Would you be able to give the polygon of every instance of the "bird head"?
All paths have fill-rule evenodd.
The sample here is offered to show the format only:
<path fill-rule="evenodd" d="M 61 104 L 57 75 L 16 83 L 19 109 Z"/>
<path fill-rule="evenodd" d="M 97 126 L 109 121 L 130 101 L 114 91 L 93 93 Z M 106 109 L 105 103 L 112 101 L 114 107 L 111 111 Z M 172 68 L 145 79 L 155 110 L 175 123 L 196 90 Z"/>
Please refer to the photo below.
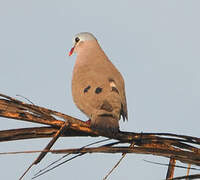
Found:
<path fill-rule="evenodd" d="M 83 32 L 76 34 L 73 39 L 73 46 L 70 51 L 69 54 L 70 57 L 73 53 L 74 52 L 76 52 L 76 49 L 82 44 L 86 41 L 96 40 L 96 39 L 93 34 L 92 34 L 88 32 Z"/>

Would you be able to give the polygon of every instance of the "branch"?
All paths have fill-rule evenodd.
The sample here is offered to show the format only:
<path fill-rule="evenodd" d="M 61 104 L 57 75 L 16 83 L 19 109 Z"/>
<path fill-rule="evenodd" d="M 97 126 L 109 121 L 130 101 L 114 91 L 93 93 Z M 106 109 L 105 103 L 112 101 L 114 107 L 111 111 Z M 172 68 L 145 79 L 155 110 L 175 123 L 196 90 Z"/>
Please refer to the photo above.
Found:
<path fill-rule="evenodd" d="M 42 138 L 46 138 L 53 137 L 58 130 L 58 128 L 54 127 L 33 127 L 31 128 L 24 128 L 18 129 L 4 130 L 0 131 L 0 142 L 8 141 L 21 140 L 25 139 Z M 88 133 L 77 131 L 75 131 L 71 129 L 69 129 L 61 134 L 62 137 L 67 137 L 84 136 L 96 136 Z"/>
<path fill-rule="evenodd" d="M 167 180 L 174 177 L 174 173 L 176 161 L 173 157 L 171 157 L 169 162 L 168 169 L 166 177 Z"/>
<path fill-rule="evenodd" d="M 184 163 L 191 164 L 195 165 L 200 166 L 200 152 L 194 154 L 194 153 L 177 149 L 172 149 L 174 150 L 158 147 L 156 147 L 134 146 L 134 148 L 133 148 L 129 146 L 99 146 L 101 147 L 83 148 L 64 149 L 48 150 L 49 151 L 45 150 L 26 151 L 10 152 L 0 153 L 1 155 L 4 154 L 16 154 L 27 153 L 46 152 L 50 152 L 56 154 L 67 154 L 65 153 L 74 154 L 78 154 L 83 153 L 81 154 L 90 153 L 125 153 L 145 154 L 150 154 L 158 156 L 161 156 L 169 158 L 173 155 L 174 159 L 182 161 Z M 173 166 L 175 165 L 174 163 Z"/>
<path fill-rule="evenodd" d="M 172 149 L 174 150 L 158 147 L 144 147 L 146 146 L 138 147 L 134 146 L 134 148 L 127 147 L 123 146 L 119 147 L 100 147 L 92 148 L 74 149 L 70 149 L 54 150 L 50 151 L 53 153 L 58 153 L 56 154 L 65 153 L 75 154 L 80 153 L 127 153 L 146 154 L 151 154 L 159 156 L 163 156 L 169 158 L 174 155 L 174 159 L 176 159 L 188 164 L 190 163 L 195 165 L 200 166 L 200 152 L 196 153 L 194 153 L 177 149 Z"/>
<path fill-rule="evenodd" d="M 70 149 L 65 150 L 49 151 L 55 153 L 100 153 L 127 153 L 150 154 L 159 156 L 163 156 L 168 158 L 172 158 L 188 164 L 200 165 L 200 151 L 199 147 L 200 143 L 200 138 L 190 136 L 167 133 L 146 133 L 124 132 L 119 132 L 115 134 L 106 134 L 105 132 L 91 129 L 88 124 L 80 120 L 62 113 L 55 111 L 42 107 L 31 104 L 26 103 L 0 93 L 0 117 L 31 122 L 45 125 L 49 125 L 46 127 L 35 127 L 31 128 L 15 129 L 0 131 L 0 141 L 7 141 L 24 139 L 37 138 L 52 137 L 56 138 L 46 147 L 51 147 L 55 141 L 60 135 L 65 137 L 70 136 L 102 136 L 117 140 L 121 143 L 127 143 L 131 144 L 134 143 L 134 148 L 130 148 L 129 146 L 117 147 L 102 147 L 92 148 Z M 62 128 L 65 122 L 67 124 L 67 128 L 61 131 L 61 126 Z M 173 173 L 171 172 L 168 177 L 172 176 Z M 48 151 L 42 151 L 45 152 L 50 152 Z M 60 132 L 57 131 L 60 129 Z"/>

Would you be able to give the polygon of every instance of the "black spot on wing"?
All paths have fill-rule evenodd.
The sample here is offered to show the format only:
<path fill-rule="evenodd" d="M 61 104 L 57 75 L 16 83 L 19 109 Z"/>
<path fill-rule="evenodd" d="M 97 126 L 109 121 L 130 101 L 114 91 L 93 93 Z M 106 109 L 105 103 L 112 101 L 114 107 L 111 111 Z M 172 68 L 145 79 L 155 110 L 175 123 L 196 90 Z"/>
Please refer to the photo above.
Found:
<path fill-rule="evenodd" d="M 89 85 L 84 89 L 84 93 L 88 92 L 88 90 L 92 87 Z"/>
<path fill-rule="evenodd" d="M 119 94 L 119 92 L 117 88 L 116 87 L 112 87 L 111 91 L 113 91 Z"/>
<path fill-rule="evenodd" d="M 98 87 L 97 87 L 95 91 L 96 94 L 98 94 L 102 92 L 102 88 Z"/>
<path fill-rule="evenodd" d="M 115 82 L 114 79 L 110 78 L 109 79 L 108 78 L 109 82 Z"/>
<path fill-rule="evenodd" d="M 102 110 L 104 110 L 108 112 L 112 112 L 113 110 L 113 109 L 109 102 L 105 100 L 104 99 L 103 103 L 100 108 Z"/>
<path fill-rule="evenodd" d="M 101 114 L 98 116 L 105 117 L 113 117 L 113 115 L 111 114 Z"/>
<path fill-rule="evenodd" d="M 111 91 L 115 92 L 119 94 L 119 92 L 117 88 L 116 89 L 116 84 L 114 80 L 115 79 L 110 78 L 108 79 L 111 87 Z"/>

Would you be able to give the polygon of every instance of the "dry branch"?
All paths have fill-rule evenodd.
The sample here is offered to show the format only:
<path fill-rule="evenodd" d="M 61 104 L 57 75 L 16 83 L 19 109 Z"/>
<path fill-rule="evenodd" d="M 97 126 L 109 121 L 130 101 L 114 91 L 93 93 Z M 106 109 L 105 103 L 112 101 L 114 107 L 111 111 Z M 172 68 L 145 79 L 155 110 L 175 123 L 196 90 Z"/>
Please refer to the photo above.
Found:
<path fill-rule="evenodd" d="M 176 159 L 175 159 L 172 157 L 171 157 L 169 162 L 168 169 L 166 177 L 167 180 L 174 177 L 174 173 L 176 161 Z"/>
<path fill-rule="evenodd" d="M 130 148 L 129 146 L 120 146 L 118 147 L 99 147 L 93 148 L 73 149 L 68 149 L 56 150 L 52 150 L 51 152 L 59 154 L 62 153 L 66 154 L 67 153 L 73 154 L 84 153 L 128 153 L 145 154 L 149 154 L 166 157 L 169 158 L 173 155 L 174 159 L 182 161 L 184 163 L 190 163 L 195 165 L 200 166 L 200 153 L 195 153 L 182 150 L 178 149 L 170 149 L 159 147 L 151 147 L 139 146 L 134 146 L 134 148 Z"/>
<path fill-rule="evenodd" d="M 106 147 L 89 148 L 75 149 L 70 149 L 57 151 L 57 153 L 95 153 L 99 152 L 104 153 L 130 153 L 149 154 L 171 158 L 178 160 L 184 163 L 197 165 L 200 166 L 200 139 L 196 137 L 166 133 L 145 133 L 123 132 L 119 132 L 115 134 L 107 134 L 103 132 L 96 130 L 95 131 L 90 128 L 88 124 L 80 120 L 56 111 L 55 111 L 31 104 L 26 103 L 5 95 L 0 94 L 0 117 L 12 119 L 20 120 L 47 125 L 49 126 L 44 127 L 35 127 L 31 128 L 15 129 L 0 131 L 0 141 L 7 141 L 25 139 L 35 138 L 54 137 L 58 131 L 64 124 L 66 122 L 68 126 L 60 135 L 65 137 L 72 136 L 102 136 L 107 137 L 118 140 L 122 143 L 127 143 L 131 144 L 134 143 L 134 148 L 130 148 L 129 146 L 117 147 L 110 146 Z"/>

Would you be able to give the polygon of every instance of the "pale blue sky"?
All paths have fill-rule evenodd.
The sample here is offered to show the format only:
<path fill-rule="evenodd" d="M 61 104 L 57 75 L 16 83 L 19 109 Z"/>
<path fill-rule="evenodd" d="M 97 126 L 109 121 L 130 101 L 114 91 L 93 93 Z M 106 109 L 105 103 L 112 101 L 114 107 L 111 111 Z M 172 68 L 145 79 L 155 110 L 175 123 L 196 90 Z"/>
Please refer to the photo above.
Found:
<path fill-rule="evenodd" d="M 191 135 L 199 137 L 200 101 L 200 25 L 199 21 L 200 15 L 200 1 L 194 0 L 140 0 L 108 1 L 104 0 L 98 1 L 87 0 L 81 1 L 57 0 L 59 1 L 45 0 L 0 0 L 0 92 L 12 96 L 19 94 L 26 97 L 38 105 L 53 109 L 86 120 L 85 116 L 77 109 L 72 100 L 71 93 L 71 79 L 75 56 L 69 58 L 67 55 L 72 45 L 72 38 L 76 33 L 84 31 L 92 32 L 97 38 L 102 47 L 112 61 L 116 65 L 123 75 L 125 80 L 128 103 L 129 121 L 125 123 L 120 123 L 121 129 L 126 131 L 143 132 L 168 132 Z M 121 156 L 109 154 L 93 154 L 79 158 L 39 178 L 43 180 L 66 179 L 85 179 L 92 180 L 97 179 L 101 180 Z M 153 180 L 165 178 L 167 167 L 162 167 L 146 163 L 142 159 L 153 160 L 168 163 L 167 159 L 133 154 L 126 157 L 115 172 L 110 176 L 110 180 L 152 179 Z M 0 179 L 17 179 L 34 159 L 37 155 L 16 155 L 0 156 L 1 173 Z M 11 151 L 41 149 L 48 143 L 50 139 L 43 139 L 3 143 L 1 143 L 1 151 Z M 95 138 L 60 138 L 54 147 L 61 148 L 79 147 L 93 141 Z M 1 129 L 8 129 L 33 126 L 33 124 L 1 118 Z M 38 166 L 34 167 L 24 179 L 30 179 L 34 173 L 60 156 L 49 154 Z M 187 170 L 176 170 L 176 175 L 183 175 Z"/>

